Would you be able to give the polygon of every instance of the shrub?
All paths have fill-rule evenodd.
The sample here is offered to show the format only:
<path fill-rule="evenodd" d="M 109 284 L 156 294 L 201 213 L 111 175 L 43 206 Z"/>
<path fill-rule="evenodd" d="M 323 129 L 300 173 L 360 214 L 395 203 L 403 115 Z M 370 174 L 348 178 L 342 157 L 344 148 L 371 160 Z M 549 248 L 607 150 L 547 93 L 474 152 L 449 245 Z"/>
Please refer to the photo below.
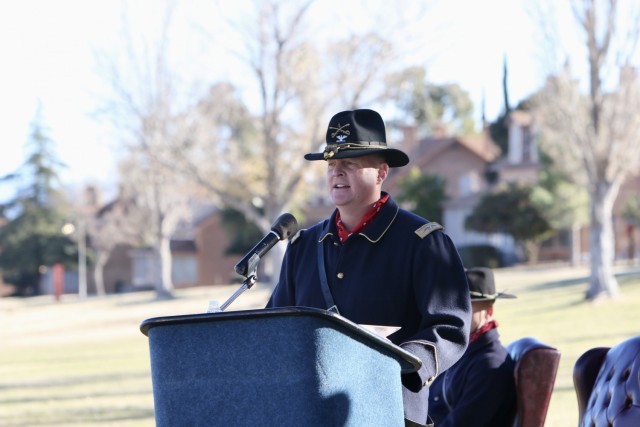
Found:
<path fill-rule="evenodd" d="M 504 267 L 512 264 L 516 260 L 510 259 L 500 250 L 492 245 L 483 244 L 481 245 L 472 245 L 458 248 L 459 253 L 465 266 L 469 267 L 478 266 L 493 268 Z"/>

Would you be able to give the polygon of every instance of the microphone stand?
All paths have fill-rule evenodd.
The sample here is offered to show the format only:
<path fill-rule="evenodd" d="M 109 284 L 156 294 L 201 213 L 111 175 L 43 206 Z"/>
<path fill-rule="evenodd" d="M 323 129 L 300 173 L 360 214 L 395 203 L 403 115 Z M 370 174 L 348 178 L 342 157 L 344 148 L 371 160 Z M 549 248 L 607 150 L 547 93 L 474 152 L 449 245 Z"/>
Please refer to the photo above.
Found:
<path fill-rule="evenodd" d="M 256 283 L 257 279 L 257 269 L 254 269 L 253 272 L 248 275 L 243 282 L 239 289 L 237 289 L 219 308 L 219 312 L 223 311 L 245 291 L 250 288 Z"/>

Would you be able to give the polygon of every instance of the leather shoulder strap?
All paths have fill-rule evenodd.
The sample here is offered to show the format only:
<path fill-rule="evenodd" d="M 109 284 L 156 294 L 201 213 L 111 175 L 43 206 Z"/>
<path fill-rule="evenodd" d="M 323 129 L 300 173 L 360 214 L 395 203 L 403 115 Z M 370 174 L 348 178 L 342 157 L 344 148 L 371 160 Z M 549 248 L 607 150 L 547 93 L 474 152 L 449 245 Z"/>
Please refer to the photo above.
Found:
<path fill-rule="evenodd" d="M 324 242 L 319 240 L 323 229 L 323 227 L 318 227 L 317 249 L 317 261 L 320 278 L 321 288 L 325 302 L 327 306 L 327 310 L 339 314 L 339 310 L 334 302 L 328 283 L 326 273 L 324 255 Z"/>

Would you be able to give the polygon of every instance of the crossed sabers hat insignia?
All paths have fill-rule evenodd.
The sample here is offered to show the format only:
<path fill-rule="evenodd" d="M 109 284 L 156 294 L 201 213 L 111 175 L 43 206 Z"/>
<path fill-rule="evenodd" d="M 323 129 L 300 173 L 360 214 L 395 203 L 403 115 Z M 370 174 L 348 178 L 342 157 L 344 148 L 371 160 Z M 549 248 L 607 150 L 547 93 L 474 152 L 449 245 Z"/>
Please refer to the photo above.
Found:
<path fill-rule="evenodd" d="M 345 129 L 350 126 L 350 123 L 345 123 L 347 124 L 341 125 L 338 121 L 337 127 L 333 127 L 329 126 L 329 130 L 330 129 L 335 131 L 331 133 L 331 138 L 335 138 L 338 133 L 342 133 L 346 135 L 350 135 L 350 131 Z"/>

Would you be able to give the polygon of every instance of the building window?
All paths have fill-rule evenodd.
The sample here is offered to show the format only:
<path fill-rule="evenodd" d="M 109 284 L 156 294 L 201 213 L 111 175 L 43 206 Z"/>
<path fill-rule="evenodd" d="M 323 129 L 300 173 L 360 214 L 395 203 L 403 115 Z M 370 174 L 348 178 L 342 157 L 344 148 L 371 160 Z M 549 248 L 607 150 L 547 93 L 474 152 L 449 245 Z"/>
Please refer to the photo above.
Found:
<path fill-rule="evenodd" d="M 155 286 L 159 281 L 159 277 L 157 273 L 159 270 L 159 260 L 154 256 L 154 252 L 150 250 L 133 250 L 131 254 L 132 258 L 133 275 L 132 282 L 133 286 Z"/>
<path fill-rule="evenodd" d="M 193 283 L 197 282 L 198 272 L 196 257 L 192 255 L 174 255 L 172 258 L 172 280 L 176 283 Z"/>
<path fill-rule="evenodd" d="M 479 191 L 480 184 L 480 180 L 477 171 L 472 171 L 462 175 L 459 179 L 459 196 L 465 196 L 473 194 Z"/>
<path fill-rule="evenodd" d="M 509 130 L 509 149 L 508 158 L 510 164 L 535 164 L 538 160 L 533 129 L 531 125 L 512 125 Z"/>

